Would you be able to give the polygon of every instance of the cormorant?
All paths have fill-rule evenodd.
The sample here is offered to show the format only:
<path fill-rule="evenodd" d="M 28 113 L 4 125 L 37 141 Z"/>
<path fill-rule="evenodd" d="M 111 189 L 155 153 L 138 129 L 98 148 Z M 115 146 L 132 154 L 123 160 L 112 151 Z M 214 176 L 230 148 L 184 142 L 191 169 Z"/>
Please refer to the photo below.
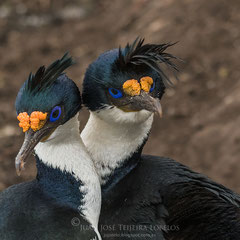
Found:
<path fill-rule="evenodd" d="M 16 110 L 18 115 L 19 125 L 25 133 L 24 143 L 16 158 L 15 164 L 18 174 L 24 166 L 25 161 L 34 149 L 37 166 L 37 175 L 35 180 L 11 186 L 0 194 L 0 240 L 7 240 L 81 240 L 96 240 L 101 238 L 97 228 L 101 204 L 101 190 L 99 180 L 92 161 L 86 150 L 79 134 L 78 113 L 81 107 L 81 100 L 80 93 L 75 83 L 61 72 L 73 64 L 72 58 L 65 54 L 61 59 L 54 62 L 46 70 L 44 66 L 39 68 L 35 75 L 31 74 L 18 93 L 16 100 Z"/>
<path fill-rule="evenodd" d="M 81 135 L 84 142 L 94 162 L 101 181 L 103 199 L 99 225 L 105 226 L 114 225 L 115 229 L 105 228 L 100 229 L 103 239 L 115 239 L 114 234 L 120 239 L 162 239 L 162 231 L 166 239 L 191 240 L 240 240 L 240 196 L 232 191 L 202 175 L 191 170 L 187 167 L 171 159 L 157 156 L 142 155 L 142 149 L 148 138 L 152 125 L 154 112 L 161 112 L 160 101 L 167 85 L 172 84 L 163 69 L 163 65 L 170 69 L 177 70 L 174 62 L 177 58 L 165 51 L 173 44 L 143 44 L 143 39 L 138 38 L 131 44 L 127 44 L 125 48 L 114 49 L 101 54 L 88 68 L 85 75 L 83 85 L 83 102 L 90 111 L 90 117 Z"/>

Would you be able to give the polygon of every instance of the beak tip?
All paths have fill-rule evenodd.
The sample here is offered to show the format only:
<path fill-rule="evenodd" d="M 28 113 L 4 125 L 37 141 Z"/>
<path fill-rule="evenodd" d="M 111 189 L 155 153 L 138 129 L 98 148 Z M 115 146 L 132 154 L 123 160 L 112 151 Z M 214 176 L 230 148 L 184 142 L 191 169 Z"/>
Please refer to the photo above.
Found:
<path fill-rule="evenodd" d="M 15 161 L 15 166 L 17 175 L 20 176 L 21 175 L 21 171 L 24 170 L 24 166 L 25 164 L 24 160 L 20 159 L 17 157 Z"/>
<path fill-rule="evenodd" d="M 21 171 L 17 170 L 16 169 L 17 176 L 20 177 L 21 175 Z"/>
<path fill-rule="evenodd" d="M 19 177 L 21 174 L 21 168 L 20 163 L 15 163 L 16 172 Z"/>
<path fill-rule="evenodd" d="M 155 111 L 159 116 L 161 119 L 163 117 L 163 113 L 161 104 L 159 100 L 155 100 L 154 107 L 155 105 Z"/>
<path fill-rule="evenodd" d="M 163 116 L 162 112 L 156 111 L 155 114 L 160 118 L 164 117 Z"/>
<path fill-rule="evenodd" d="M 17 165 L 15 166 L 17 175 L 20 176 L 21 174 L 21 170 L 19 166 Z"/>

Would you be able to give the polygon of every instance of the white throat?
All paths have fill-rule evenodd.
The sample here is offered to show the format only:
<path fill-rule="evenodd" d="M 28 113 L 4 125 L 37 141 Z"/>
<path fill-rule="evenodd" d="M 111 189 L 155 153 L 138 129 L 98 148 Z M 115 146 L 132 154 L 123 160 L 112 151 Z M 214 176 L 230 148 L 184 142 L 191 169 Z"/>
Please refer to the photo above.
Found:
<path fill-rule="evenodd" d="M 101 110 L 100 112 L 90 112 L 90 117 L 86 125 L 81 134 L 81 136 L 95 164 L 96 169 L 99 175 L 101 184 L 106 184 L 106 177 L 110 174 L 126 160 L 133 155 L 147 137 L 152 125 L 154 115 L 146 111 L 139 113 L 125 113 L 118 109 L 107 109 L 109 108 Z M 136 119 L 137 123 L 128 121 L 128 119 L 133 119 Z M 117 122 L 112 121 L 113 118 L 120 120 Z M 141 117 L 145 120 L 139 123 Z M 110 118 L 106 120 L 106 116 Z"/>
<path fill-rule="evenodd" d="M 77 181 L 81 180 L 83 187 L 80 187 L 80 191 L 86 193 L 83 200 L 84 204 L 81 206 L 82 212 L 85 218 L 90 222 L 97 233 L 100 236 L 97 229 L 101 205 L 101 189 L 98 176 L 95 170 L 94 164 L 85 147 L 79 134 L 79 128 L 78 113 L 77 115 L 64 124 L 58 127 L 47 141 L 40 143 L 35 147 L 35 151 L 39 158 L 47 165 L 54 168 L 58 168 L 63 171 L 71 172 Z"/>

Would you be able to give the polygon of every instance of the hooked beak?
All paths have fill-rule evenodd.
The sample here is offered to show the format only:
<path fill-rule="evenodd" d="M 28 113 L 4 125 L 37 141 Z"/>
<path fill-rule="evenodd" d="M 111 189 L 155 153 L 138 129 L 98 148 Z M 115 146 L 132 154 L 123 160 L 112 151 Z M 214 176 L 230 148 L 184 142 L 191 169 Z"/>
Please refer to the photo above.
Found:
<path fill-rule="evenodd" d="M 160 101 L 158 98 L 154 98 L 145 92 L 143 91 L 139 94 L 141 95 L 131 97 L 131 99 L 125 104 L 119 107 L 122 110 L 126 112 L 130 112 L 143 110 L 144 109 L 151 112 L 156 113 L 160 116 L 161 119 L 162 115 L 162 109 Z"/>
<path fill-rule="evenodd" d="M 15 165 L 18 176 L 20 176 L 21 172 L 24 168 L 26 161 L 29 156 L 33 151 L 35 146 L 42 140 L 45 140 L 46 137 L 49 137 L 54 130 L 55 129 L 45 126 L 39 130 L 35 132 L 31 129 L 29 129 L 26 133 L 25 131 L 25 136 L 24 141 L 20 150 L 15 159 Z M 49 130 L 52 129 L 52 131 Z M 50 131 L 50 135 L 49 133 Z"/>

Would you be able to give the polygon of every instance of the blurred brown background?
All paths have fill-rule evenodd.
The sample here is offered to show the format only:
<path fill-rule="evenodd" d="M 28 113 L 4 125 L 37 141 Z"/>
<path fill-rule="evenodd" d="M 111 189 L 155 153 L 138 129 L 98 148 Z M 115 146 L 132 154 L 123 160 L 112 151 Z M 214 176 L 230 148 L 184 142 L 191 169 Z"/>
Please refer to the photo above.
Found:
<path fill-rule="evenodd" d="M 16 95 L 20 87 L 27 77 L 30 71 L 35 71 L 40 65 L 47 64 L 62 56 L 64 52 L 69 51 L 78 60 L 78 64 L 67 71 L 69 76 L 81 87 L 84 72 L 89 63 L 97 57 L 102 52 L 134 40 L 138 36 L 145 37 L 146 42 L 156 43 L 180 41 L 169 51 L 185 60 L 185 64 L 181 64 L 180 82 L 176 84 L 175 88 L 167 91 L 163 101 L 164 119 L 156 118 L 151 136 L 144 151 L 153 154 L 171 157 L 183 163 L 240 193 L 240 70 L 239 66 L 240 48 L 240 0 L 120 0 L 66 0 L 1 0 L 0 7 L 0 190 L 18 182 L 33 178 L 35 174 L 35 168 L 34 161 L 29 161 L 26 170 L 20 178 L 16 176 L 14 165 L 14 159 L 24 138 L 16 118 L 14 103 Z M 88 114 L 86 110 L 81 113 L 82 129 L 87 119 Z"/>

